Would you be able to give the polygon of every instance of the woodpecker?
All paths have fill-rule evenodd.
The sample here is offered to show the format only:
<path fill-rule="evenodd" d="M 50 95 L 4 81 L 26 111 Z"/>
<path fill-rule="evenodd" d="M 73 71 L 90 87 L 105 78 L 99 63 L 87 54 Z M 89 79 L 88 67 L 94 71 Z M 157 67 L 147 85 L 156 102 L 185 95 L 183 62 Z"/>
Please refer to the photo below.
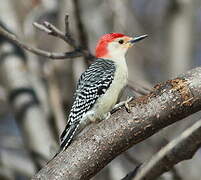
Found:
<path fill-rule="evenodd" d="M 95 62 L 89 66 L 89 67 L 81 76 L 78 82 L 75 93 L 74 98 L 74 102 L 71 109 L 66 127 L 60 137 L 61 145 L 61 150 L 65 150 L 70 144 L 75 135 L 79 133 L 85 126 L 92 122 L 100 121 L 108 117 L 110 112 L 117 102 L 119 95 L 124 87 L 127 85 L 128 74 L 128 70 L 125 57 L 127 50 L 131 47 L 137 42 L 148 36 L 146 35 L 139 36 L 133 38 L 120 33 L 110 33 L 102 36 L 98 42 L 96 48 L 96 53 L 95 51 L 96 58 Z"/>

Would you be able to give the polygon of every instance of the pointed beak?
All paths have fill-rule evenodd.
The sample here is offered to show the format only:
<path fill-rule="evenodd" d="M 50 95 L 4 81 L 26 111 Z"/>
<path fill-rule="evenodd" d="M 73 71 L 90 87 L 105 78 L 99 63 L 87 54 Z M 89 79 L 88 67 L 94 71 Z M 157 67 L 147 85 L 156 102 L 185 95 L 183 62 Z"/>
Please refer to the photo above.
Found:
<path fill-rule="evenodd" d="M 149 36 L 146 34 L 144 35 L 138 36 L 133 38 L 133 39 L 129 41 L 132 45 L 133 44 L 146 38 L 147 37 Z"/>

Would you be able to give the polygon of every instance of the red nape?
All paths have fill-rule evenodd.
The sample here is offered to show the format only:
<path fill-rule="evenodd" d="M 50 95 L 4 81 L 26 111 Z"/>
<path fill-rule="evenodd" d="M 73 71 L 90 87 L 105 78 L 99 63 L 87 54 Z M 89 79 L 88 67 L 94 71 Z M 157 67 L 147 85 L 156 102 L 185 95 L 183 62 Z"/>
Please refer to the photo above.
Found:
<path fill-rule="evenodd" d="M 96 47 L 95 54 L 97 58 L 100 58 L 106 56 L 108 52 L 107 48 L 107 44 L 115 39 L 120 37 L 124 37 L 126 35 L 119 33 L 108 33 L 110 34 L 106 34 L 101 37 L 98 42 Z"/>

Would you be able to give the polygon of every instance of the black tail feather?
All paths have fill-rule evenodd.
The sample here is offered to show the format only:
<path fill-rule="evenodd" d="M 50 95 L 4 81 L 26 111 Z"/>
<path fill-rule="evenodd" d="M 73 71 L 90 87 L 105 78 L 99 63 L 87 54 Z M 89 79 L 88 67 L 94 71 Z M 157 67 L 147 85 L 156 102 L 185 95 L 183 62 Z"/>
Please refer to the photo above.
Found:
<path fill-rule="evenodd" d="M 79 122 L 77 122 L 73 123 L 73 124 L 69 126 L 68 124 L 65 129 L 61 135 L 60 137 L 61 143 L 60 148 L 61 146 L 61 150 L 65 150 L 70 144 L 74 136 L 79 125 Z"/>

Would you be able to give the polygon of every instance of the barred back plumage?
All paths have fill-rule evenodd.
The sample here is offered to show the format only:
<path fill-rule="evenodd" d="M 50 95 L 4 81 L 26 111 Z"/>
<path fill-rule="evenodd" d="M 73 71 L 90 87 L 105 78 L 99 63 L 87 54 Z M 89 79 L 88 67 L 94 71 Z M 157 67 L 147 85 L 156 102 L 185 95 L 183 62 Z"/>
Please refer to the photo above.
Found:
<path fill-rule="evenodd" d="M 108 60 L 102 59 L 96 59 L 96 60 L 81 76 L 78 82 L 76 90 L 74 97 L 74 102 L 71 110 L 69 116 L 68 120 L 67 125 L 60 137 L 61 145 L 61 149 L 66 149 L 71 142 L 79 126 L 80 122 L 80 121 L 85 113 L 86 113 L 91 109 L 92 109 L 96 102 L 99 97 L 104 94 L 111 84 L 114 78 L 115 69 L 115 65 L 113 61 L 106 59 Z"/>

